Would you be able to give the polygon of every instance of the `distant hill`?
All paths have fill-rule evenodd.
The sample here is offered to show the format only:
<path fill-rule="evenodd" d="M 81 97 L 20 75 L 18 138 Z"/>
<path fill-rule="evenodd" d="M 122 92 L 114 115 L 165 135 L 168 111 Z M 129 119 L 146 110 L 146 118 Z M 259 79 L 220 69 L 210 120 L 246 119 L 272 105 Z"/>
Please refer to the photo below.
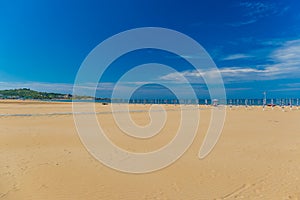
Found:
<path fill-rule="evenodd" d="M 23 88 L 21 89 L 16 89 L 4 90 L 0 90 L 0 99 L 72 99 L 72 95 L 68 94 L 53 93 L 41 92 L 36 91 L 28 89 L 29 88 Z"/>

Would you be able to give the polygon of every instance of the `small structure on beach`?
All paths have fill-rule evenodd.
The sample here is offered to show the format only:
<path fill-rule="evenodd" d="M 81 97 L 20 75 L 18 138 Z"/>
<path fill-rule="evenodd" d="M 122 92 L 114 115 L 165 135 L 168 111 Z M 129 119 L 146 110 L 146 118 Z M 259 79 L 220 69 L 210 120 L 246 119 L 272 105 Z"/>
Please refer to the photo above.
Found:
<path fill-rule="evenodd" d="M 214 104 L 211 104 L 215 107 L 219 106 L 218 105 L 218 101 L 219 103 L 218 99 L 213 99 L 212 103 Z"/>

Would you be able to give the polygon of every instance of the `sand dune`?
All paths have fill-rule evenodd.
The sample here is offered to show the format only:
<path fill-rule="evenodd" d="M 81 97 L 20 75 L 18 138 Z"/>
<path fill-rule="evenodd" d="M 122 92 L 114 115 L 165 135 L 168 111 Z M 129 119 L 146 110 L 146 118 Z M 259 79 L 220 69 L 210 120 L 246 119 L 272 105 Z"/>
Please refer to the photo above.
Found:
<path fill-rule="evenodd" d="M 195 140 L 189 149 L 180 159 L 170 166 L 156 172 L 144 174 L 131 174 L 119 172 L 105 166 L 92 157 L 87 151 L 81 142 L 77 134 L 73 119 L 71 103 L 10 102 L 0 102 L 0 178 L 0 199 L 7 200 L 27 199 L 34 200 L 99 199 L 109 200 L 118 199 L 125 200 L 168 199 L 172 200 L 181 199 L 187 200 L 214 199 L 300 199 L 300 110 L 287 108 L 285 113 L 279 108 L 269 109 L 263 112 L 261 107 L 252 107 L 247 110 L 243 107 L 235 107 L 231 110 L 227 109 L 227 116 L 223 132 L 219 141 L 213 151 L 204 160 L 199 160 L 197 156 L 200 147 L 208 127 L 210 116 L 210 107 L 203 107 L 199 110 L 201 117 L 198 133 Z M 97 115 L 100 123 L 111 140 L 117 145 L 129 151 L 136 152 L 145 152 L 152 151 L 163 146 L 173 138 L 179 123 L 180 113 L 175 105 L 163 105 L 168 111 L 168 118 L 165 126 L 160 134 L 148 140 L 135 139 L 124 134 L 116 125 L 110 113 L 110 107 L 98 104 L 96 108 L 96 112 L 108 112 Z M 147 112 L 134 112 L 130 115 L 137 124 L 142 125 L 149 123 L 149 116 Z M 130 105 L 131 110 L 147 110 L 150 105 Z M 23 116 L 15 114 L 33 114 Z M 33 115 L 42 113 L 45 115 Z"/>

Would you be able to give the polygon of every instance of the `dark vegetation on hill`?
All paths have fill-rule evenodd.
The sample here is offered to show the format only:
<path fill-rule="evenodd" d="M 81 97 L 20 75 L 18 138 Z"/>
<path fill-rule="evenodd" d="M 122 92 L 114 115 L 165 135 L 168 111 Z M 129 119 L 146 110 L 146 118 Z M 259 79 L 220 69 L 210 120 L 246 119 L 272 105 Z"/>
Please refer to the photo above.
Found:
<path fill-rule="evenodd" d="M 0 91 L 0 98 L 5 99 L 72 99 L 72 95 L 68 94 L 53 93 L 41 92 L 36 91 L 28 89 L 29 88 L 22 88 L 20 89 L 1 90 Z"/>

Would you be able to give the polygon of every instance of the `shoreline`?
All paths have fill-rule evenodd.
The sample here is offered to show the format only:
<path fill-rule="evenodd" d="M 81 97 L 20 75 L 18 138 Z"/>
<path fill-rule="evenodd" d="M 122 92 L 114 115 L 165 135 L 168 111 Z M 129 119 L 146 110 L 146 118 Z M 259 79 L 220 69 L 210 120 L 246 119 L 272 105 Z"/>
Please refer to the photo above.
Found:
<path fill-rule="evenodd" d="M 188 104 L 184 103 L 180 104 L 158 103 L 142 103 L 114 102 L 108 102 L 107 105 L 103 105 L 103 102 L 79 100 L 79 101 L 75 100 L 74 103 L 72 100 L 68 101 L 58 100 L 50 100 L 30 99 L 23 100 L 15 99 L 0 99 L 0 104 L 12 103 L 12 104 L 16 103 L 16 104 L 20 103 L 21 104 L 36 104 L 34 103 L 43 104 L 62 104 L 83 103 L 94 103 L 98 105 L 109 106 L 111 105 L 109 104 L 120 104 L 139 105 L 143 106 L 141 105 L 149 106 L 153 105 L 170 106 L 188 106 L 197 105 L 200 107 L 210 108 L 215 107 L 221 107 L 225 106 L 229 109 L 230 107 L 235 108 L 243 107 L 246 108 L 261 107 L 261 108 L 265 107 L 265 109 L 280 108 L 282 108 L 282 106 L 277 104 L 272 105 L 274 106 L 268 105 L 264 105 L 266 106 L 260 105 L 247 105 L 247 106 L 242 104 L 240 105 L 220 104 L 217 106 L 215 106 L 211 104 L 205 105 L 207 104 Z M 292 105 L 293 110 L 295 108 L 299 108 L 300 110 L 300 105 Z M 284 105 L 285 110 L 286 109 L 291 107 L 290 105 Z"/>

